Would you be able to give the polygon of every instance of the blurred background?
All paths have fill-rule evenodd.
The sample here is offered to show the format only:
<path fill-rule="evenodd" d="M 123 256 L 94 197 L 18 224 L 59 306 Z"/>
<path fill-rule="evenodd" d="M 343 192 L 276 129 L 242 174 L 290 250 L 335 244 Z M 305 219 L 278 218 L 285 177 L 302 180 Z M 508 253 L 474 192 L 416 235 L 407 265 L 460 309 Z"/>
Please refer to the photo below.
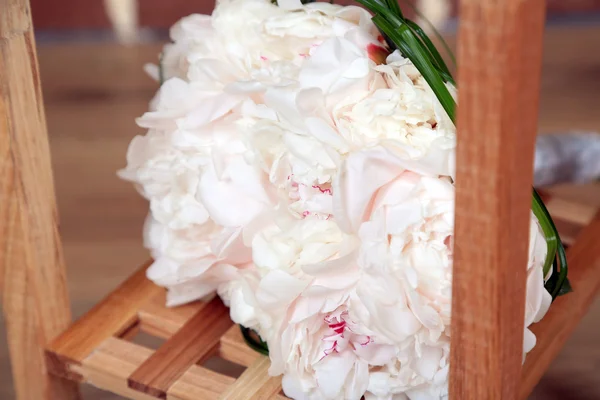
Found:
<path fill-rule="evenodd" d="M 80 316 L 149 257 L 142 245 L 142 226 L 148 207 L 131 185 L 120 181 L 114 173 L 125 165 L 125 153 L 130 139 L 144 132 L 134 124 L 134 119 L 145 111 L 158 85 L 142 72 L 143 64 L 157 61 L 160 48 L 168 38 L 168 28 L 181 17 L 193 13 L 210 13 L 214 5 L 212 0 L 31 0 L 54 168 L 63 242 L 66 255 L 70 293 L 75 317 Z M 549 0 L 543 71 L 540 128 L 542 133 L 565 132 L 571 130 L 600 130 L 600 0 Z M 597 325 L 600 320 L 600 303 L 596 302 L 533 395 L 538 400 L 600 399 L 600 345 Z M 454 45 L 457 22 L 457 0 L 422 0 L 416 5 Z M 600 188 L 597 184 L 579 187 L 564 186 L 549 189 L 566 198 L 593 205 L 600 205 Z M 4 332 L 0 318 L 0 399 L 13 399 L 13 393 Z M 87 399 L 106 400 L 119 397 L 92 389 L 86 389 Z"/>

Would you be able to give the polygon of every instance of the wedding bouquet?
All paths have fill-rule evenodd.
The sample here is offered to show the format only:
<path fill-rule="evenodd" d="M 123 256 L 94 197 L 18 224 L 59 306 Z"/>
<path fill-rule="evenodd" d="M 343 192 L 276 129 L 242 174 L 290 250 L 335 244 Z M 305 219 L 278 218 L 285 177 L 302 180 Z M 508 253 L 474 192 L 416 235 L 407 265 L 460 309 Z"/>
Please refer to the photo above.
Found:
<path fill-rule="evenodd" d="M 454 188 L 453 184 L 456 135 L 454 112 L 456 89 L 450 72 L 422 29 L 404 17 L 395 0 L 361 0 L 376 16 L 359 7 L 319 3 L 302 4 L 299 0 L 220 0 L 212 16 L 192 15 L 175 24 L 159 65 L 148 70 L 162 84 L 148 111 L 137 122 L 149 132 L 132 140 L 121 176 L 135 183 L 151 204 L 144 239 L 154 258 L 147 277 L 168 289 L 167 305 L 175 306 L 217 293 L 230 308 L 232 320 L 242 325 L 250 345 L 270 355 L 272 375 L 283 375 L 283 391 L 293 399 L 441 399 L 447 395 L 450 340 Z M 563 248 L 548 213 L 535 192 L 530 227 L 525 327 L 543 318 L 554 297 L 568 290 Z M 534 348 L 536 337 L 525 328 L 523 354 Z"/>

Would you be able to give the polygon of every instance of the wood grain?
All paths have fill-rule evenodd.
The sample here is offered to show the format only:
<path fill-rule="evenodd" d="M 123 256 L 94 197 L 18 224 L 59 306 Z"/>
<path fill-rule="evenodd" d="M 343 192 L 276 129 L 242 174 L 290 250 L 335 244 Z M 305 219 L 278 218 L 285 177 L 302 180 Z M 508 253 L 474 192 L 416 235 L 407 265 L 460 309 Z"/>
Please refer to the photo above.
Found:
<path fill-rule="evenodd" d="M 227 390 L 227 388 L 235 382 L 234 378 L 214 372 L 202 367 L 192 366 L 172 385 L 167 394 L 167 400 L 212 400 L 217 399 L 220 394 Z"/>
<path fill-rule="evenodd" d="M 569 262 L 569 278 L 574 291 L 566 296 L 558 298 L 552 305 L 549 312 L 541 322 L 533 325 L 532 330 L 537 338 L 536 348 L 527 356 L 524 367 L 520 392 L 520 399 L 527 399 L 551 363 L 559 353 L 565 343 L 588 310 L 600 287 L 600 213 L 598 213 L 592 223 L 585 228 L 578 237 L 573 247 L 568 250 L 567 255 Z"/>
<path fill-rule="evenodd" d="M 459 100 L 456 193 L 456 215 L 453 278 L 451 353 L 449 387 L 451 400 L 474 399 L 492 399 L 513 400 L 517 398 L 523 347 L 523 327 L 525 304 L 525 288 L 534 146 L 536 134 L 545 4 L 543 0 L 509 0 L 501 2 L 492 0 L 462 0 L 460 9 L 461 19 L 458 56 L 460 96 Z"/>
<path fill-rule="evenodd" d="M 82 361 L 80 365 L 73 365 L 74 371 L 82 376 L 82 379 L 95 386 L 130 399 L 139 400 L 155 400 L 156 398 L 141 392 L 135 391 L 127 386 L 127 378 L 137 368 L 153 354 L 151 349 L 118 338 L 110 337 L 99 345 L 97 349 Z"/>
<path fill-rule="evenodd" d="M 140 307 L 138 314 L 141 330 L 151 335 L 158 337 L 167 339 L 174 334 L 205 305 L 200 301 L 172 308 L 166 308 L 166 291 L 163 291 L 152 298 Z"/>
<path fill-rule="evenodd" d="M 233 324 L 229 318 L 229 311 L 218 297 L 203 306 L 177 333 L 171 337 L 145 362 L 128 378 L 129 387 L 145 392 L 159 398 L 166 398 L 167 391 L 184 373 L 189 367 L 215 352 L 221 335 Z"/>
<path fill-rule="evenodd" d="M 594 205 L 583 204 L 572 199 L 564 199 L 559 196 L 555 196 L 541 192 L 544 203 L 549 211 L 558 230 L 561 239 L 564 244 L 569 246 L 573 244 L 583 228 L 590 224 L 599 210 L 598 206 Z"/>
<path fill-rule="evenodd" d="M 53 399 L 74 399 L 79 397 L 77 385 L 46 373 L 43 349 L 46 343 L 67 327 L 71 319 L 70 307 L 66 285 L 64 257 L 58 232 L 56 204 L 37 59 L 28 0 L 0 0 L 0 288 L 4 313 L 7 324 L 7 337 L 17 398 L 34 400 Z"/>
<path fill-rule="evenodd" d="M 128 387 L 127 378 L 147 360 L 152 356 L 153 351 L 145 347 L 117 338 L 108 338 L 88 357 L 79 365 L 73 367 L 76 372 L 82 376 L 84 380 L 95 386 L 127 398 L 137 400 L 155 400 L 155 397 Z M 197 365 L 192 365 L 185 372 L 171 387 L 167 395 L 167 400 L 215 400 L 235 382 L 234 378 L 217 373 Z M 284 396 L 276 396 L 276 400 L 285 400 Z"/>
<path fill-rule="evenodd" d="M 233 325 L 220 339 L 219 355 L 223 358 L 237 364 L 248 367 L 258 358 L 260 354 L 250 348 L 246 343 L 241 333 L 239 325 Z"/>
<path fill-rule="evenodd" d="M 110 294 L 48 345 L 46 353 L 48 365 L 52 373 L 58 375 L 69 376 L 68 364 L 79 364 L 93 351 L 104 342 L 107 338 L 124 334 L 137 323 L 137 313 L 139 307 L 164 290 L 150 282 L 146 277 L 145 273 L 150 262 L 148 262 Z"/>
<path fill-rule="evenodd" d="M 277 395 L 281 390 L 281 376 L 277 377 L 269 377 L 268 370 L 270 366 L 270 361 L 268 357 L 261 355 L 253 362 L 235 382 L 219 398 L 219 400 L 257 400 L 270 399 Z"/>

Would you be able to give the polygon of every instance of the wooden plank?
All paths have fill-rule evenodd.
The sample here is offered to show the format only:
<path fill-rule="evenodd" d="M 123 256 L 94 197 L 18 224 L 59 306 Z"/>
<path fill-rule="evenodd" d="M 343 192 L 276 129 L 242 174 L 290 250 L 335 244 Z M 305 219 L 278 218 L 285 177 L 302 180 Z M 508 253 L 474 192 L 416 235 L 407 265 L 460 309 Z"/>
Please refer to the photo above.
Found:
<path fill-rule="evenodd" d="M 46 352 L 48 365 L 52 373 L 68 376 L 68 370 L 64 365 L 69 364 L 79 364 L 93 351 L 110 336 L 118 336 L 124 333 L 137 323 L 137 312 L 139 307 L 153 297 L 164 290 L 148 280 L 145 275 L 145 271 L 151 262 L 149 261 L 116 289 L 58 337 L 49 344 Z"/>
<path fill-rule="evenodd" d="M 600 212 L 591 224 L 584 229 L 573 246 L 568 250 L 567 255 L 569 262 L 569 278 L 575 292 L 559 298 L 553 303 L 548 313 L 542 321 L 532 326 L 532 331 L 537 335 L 537 344 L 533 351 L 528 354 L 523 370 L 520 393 L 520 398 L 526 400 L 551 363 L 555 358 L 586 312 L 600 289 Z"/>
<path fill-rule="evenodd" d="M 129 377 L 128 381 L 129 387 L 139 390 L 160 398 L 165 398 L 168 390 L 184 373 L 190 366 L 200 361 L 214 352 L 219 342 L 220 337 L 233 324 L 229 318 L 229 310 L 223 304 L 219 298 L 215 298 L 203 307 L 174 335 L 165 342 L 160 348 Z"/>
<path fill-rule="evenodd" d="M 237 364 L 248 367 L 261 355 L 249 347 L 244 340 L 238 325 L 234 325 L 221 337 L 220 342 L 219 355 L 223 358 Z"/>
<path fill-rule="evenodd" d="M 269 358 L 261 355 L 257 358 L 235 382 L 232 386 L 219 397 L 220 400 L 256 400 L 269 399 L 278 394 L 281 390 L 281 377 L 273 377 L 269 376 L 268 371 L 270 364 Z"/>
<path fill-rule="evenodd" d="M 149 334 L 162 338 L 167 339 L 177 332 L 188 320 L 194 316 L 203 305 L 203 303 L 198 301 L 193 303 L 172 308 L 166 307 L 166 290 L 151 298 L 139 308 L 138 314 L 141 330 Z"/>
<path fill-rule="evenodd" d="M 598 207 L 587 204 L 583 204 L 568 200 L 546 193 L 542 192 L 540 193 L 545 204 L 552 217 L 560 235 L 562 242 L 567 245 L 572 245 L 582 229 L 590 223 L 598 211 Z"/>
<path fill-rule="evenodd" d="M 216 399 L 237 381 L 234 378 L 217 373 L 196 365 L 194 365 L 176 382 L 173 385 L 169 390 L 167 396 L 167 400 L 212 400 Z M 288 398 L 279 394 L 275 394 L 274 396 L 262 398 L 264 399 L 287 400 Z"/>
<path fill-rule="evenodd" d="M 79 399 L 77 384 L 47 373 L 44 357 L 44 346 L 70 324 L 71 315 L 65 276 L 63 251 L 58 232 L 58 220 L 44 110 L 29 2 L 25 0 L 0 0 L 0 291 L 7 331 L 7 338 L 16 395 L 19 399 Z"/>
<path fill-rule="evenodd" d="M 145 347 L 117 338 L 112 337 L 105 340 L 92 354 L 82 361 L 81 365 L 73 365 L 75 372 L 81 375 L 86 382 L 101 389 L 135 400 L 152 400 L 157 398 L 155 397 L 128 387 L 127 378 L 153 355 L 153 351 Z M 217 373 L 197 365 L 192 365 L 171 387 L 167 396 L 168 400 L 214 400 L 230 386 L 235 382 L 234 378 Z M 275 397 L 279 400 L 286 399 L 283 397 Z"/>
<path fill-rule="evenodd" d="M 187 370 L 171 387 L 168 391 L 167 396 L 167 400 L 214 400 L 230 386 L 235 382 L 234 378 L 211 371 L 205 368 L 194 365 Z"/>
<path fill-rule="evenodd" d="M 505 0 L 462 0 L 458 57 L 459 73 L 458 145 L 457 154 L 455 244 L 454 249 L 450 376 L 449 381 L 450 399 L 494 399 L 513 400 L 517 398 L 522 356 L 526 269 L 530 212 L 533 158 L 538 108 L 544 9 L 544 0 Z"/>
<path fill-rule="evenodd" d="M 560 198 L 561 197 L 551 196 L 545 203 L 546 207 L 554 219 L 575 224 L 583 227 L 590 223 L 595 216 L 599 208 L 590 205 L 578 203 Z"/>
<path fill-rule="evenodd" d="M 559 233 L 562 243 L 567 246 L 571 246 L 575 241 L 577 237 L 581 232 L 585 225 L 581 225 L 557 219 L 553 219 L 556 227 Z"/>
<path fill-rule="evenodd" d="M 86 382 L 101 389 L 106 390 L 124 397 L 136 400 L 155 400 L 155 397 L 130 389 L 127 385 L 127 377 L 140 365 L 151 356 L 152 350 L 142 346 L 117 338 L 109 337 L 91 354 L 82 361 L 81 365 L 73 365 L 74 371 L 81 375 Z"/>

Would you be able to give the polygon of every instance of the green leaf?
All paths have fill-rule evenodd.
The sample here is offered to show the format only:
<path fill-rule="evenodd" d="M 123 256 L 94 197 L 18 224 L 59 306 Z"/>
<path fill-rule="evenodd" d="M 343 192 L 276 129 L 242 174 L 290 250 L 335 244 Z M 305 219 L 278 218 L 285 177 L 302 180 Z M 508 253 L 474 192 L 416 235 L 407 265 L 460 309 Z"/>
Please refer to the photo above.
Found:
<path fill-rule="evenodd" d="M 567 294 L 573 292 L 573 289 L 568 279 L 569 278 L 565 279 L 564 283 L 560 289 L 558 296 L 566 295 Z"/>
<path fill-rule="evenodd" d="M 357 0 L 357 2 L 363 5 L 377 15 L 381 15 L 391 23 L 399 26 L 399 25 L 403 23 L 403 17 L 393 13 L 387 8 L 385 4 L 383 4 L 377 0 Z"/>
<path fill-rule="evenodd" d="M 548 248 L 548 252 L 544 268 L 544 274 L 548 273 L 548 261 L 550 257 L 554 264 L 553 274 L 546 286 L 554 300 L 561 292 L 561 290 L 567 279 L 568 269 L 568 264 L 564 247 L 561 241 L 555 225 L 539 194 L 533 189 L 533 200 L 532 209 L 538 220 L 546 238 Z M 557 258 L 558 265 L 555 264 Z M 561 268 L 558 271 L 558 266 Z"/>
<path fill-rule="evenodd" d="M 446 78 L 445 79 L 455 85 L 455 83 L 447 66 L 444 60 L 433 43 L 429 38 L 425 32 L 414 22 L 407 19 L 406 23 L 417 37 L 419 38 L 428 51 L 436 65 L 441 72 L 445 74 Z"/>
<path fill-rule="evenodd" d="M 267 343 L 260 338 L 256 332 L 249 328 L 239 325 L 244 339 L 250 348 L 260 353 L 268 356 L 269 354 Z"/>
<path fill-rule="evenodd" d="M 552 223 L 550 216 L 545 207 L 541 198 L 535 190 L 533 190 L 532 207 L 533 212 L 537 219 L 541 227 L 546 240 L 547 246 L 548 248 L 543 272 L 545 277 L 548 274 L 556 257 L 556 253 L 558 248 L 558 237 Z"/>
<path fill-rule="evenodd" d="M 567 262 L 566 253 L 563 244 L 559 240 L 559 245 L 558 249 L 557 254 L 560 264 L 560 268 L 559 277 L 557 281 L 556 287 L 552 293 L 553 299 L 561 295 L 561 292 L 563 292 L 563 288 L 568 281 L 567 274 L 568 276 L 568 266 Z M 568 283 L 568 287 L 570 288 L 570 283 Z"/>

